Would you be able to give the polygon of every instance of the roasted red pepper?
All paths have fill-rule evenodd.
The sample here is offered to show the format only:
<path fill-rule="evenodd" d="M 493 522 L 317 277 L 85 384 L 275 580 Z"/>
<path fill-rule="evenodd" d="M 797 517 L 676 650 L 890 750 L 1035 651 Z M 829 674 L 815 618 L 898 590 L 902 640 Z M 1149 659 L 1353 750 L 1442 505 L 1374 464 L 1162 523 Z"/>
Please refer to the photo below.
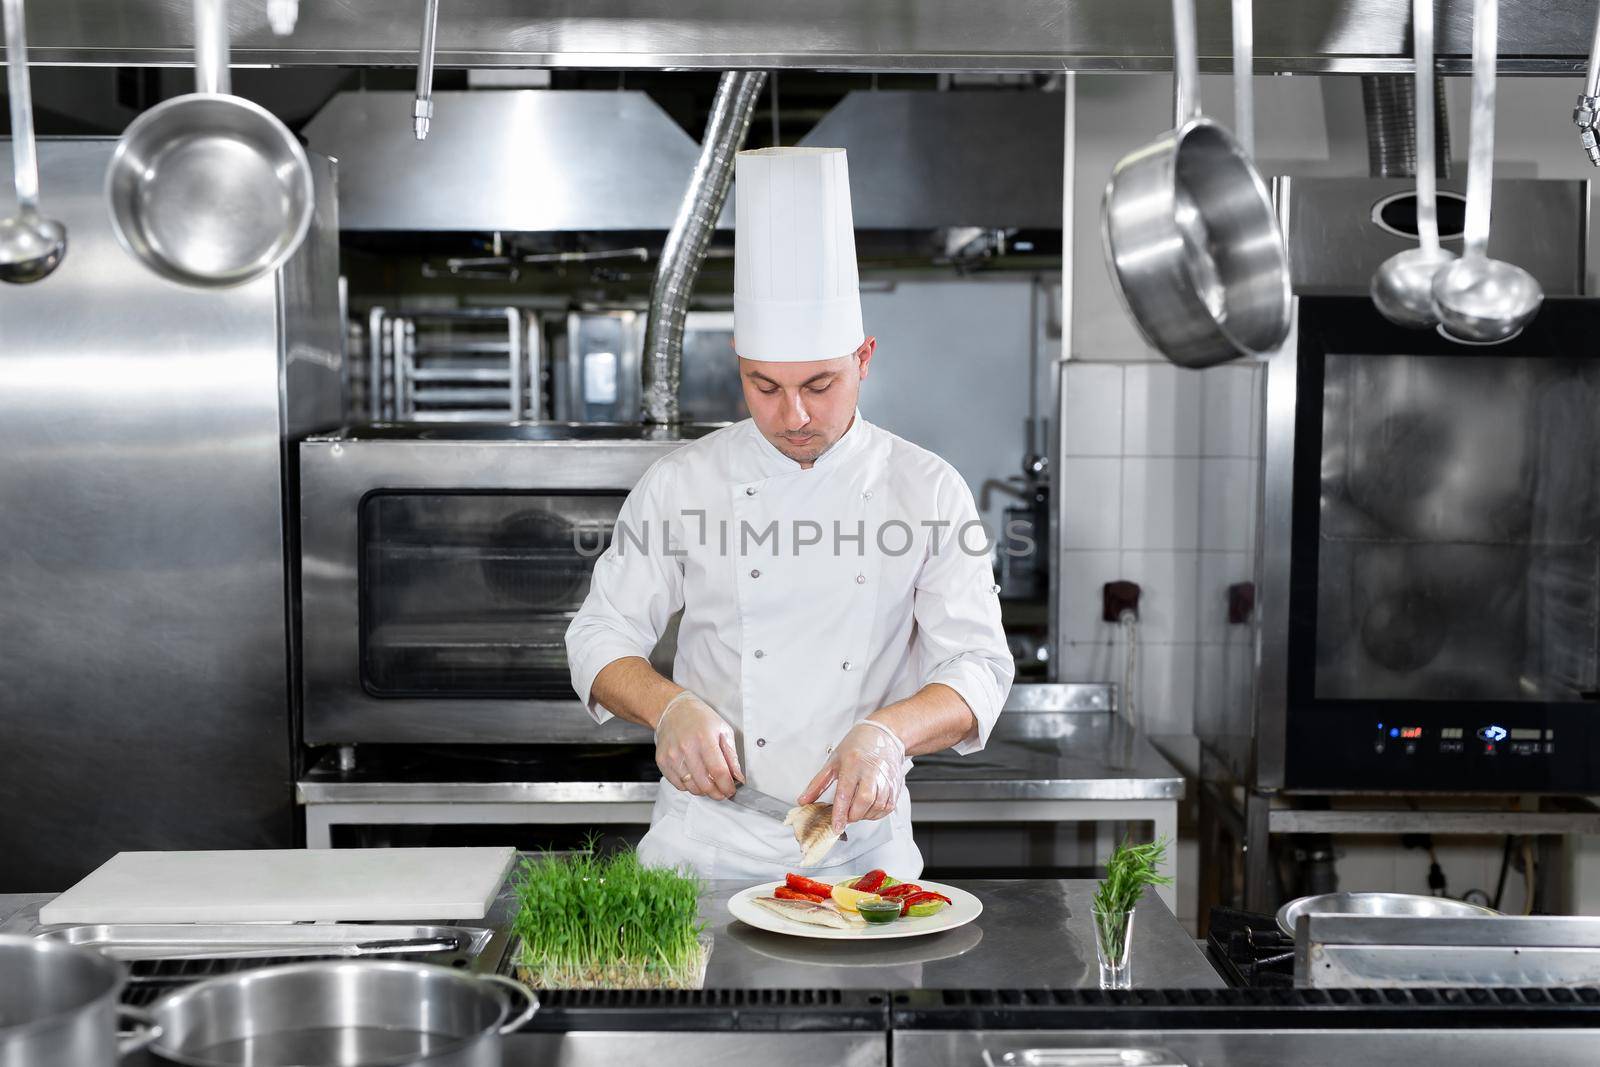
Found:
<path fill-rule="evenodd" d="M 786 877 L 786 885 L 789 889 L 808 894 L 820 896 L 826 898 L 830 896 L 832 891 L 832 886 L 794 873 L 788 873 Z"/>
<path fill-rule="evenodd" d="M 815 903 L 824 903 L 829 897 L 800 891 L 784 886 L 778 886 L 773 891 L 773 896 L 778 899 L 803 900 Z"/>
<path fill-rule="evenodd" d="M 914 905 L 934 900 L 943 901 L 947 906 L 952 904 L 950 898 L 936 892 L 922 891 L 899 898 L 902 905 L 902 916 L 907 915 L 910 908 Z"/>
<path fill-rule="evenodd" d="M 854 884 L 853 888 L 858 891 L 868 893 L 877 893 L 888 877 L 886 871 L 879 869 L 874 869 L 861 876 Z"/>
<path fill-rule="evenodd" d="M 921 887 L 914 883 L 902 883 L 880 891 L 878 895 L 891 899 L 901 899 L 911 894 L 921 892 Z"/>

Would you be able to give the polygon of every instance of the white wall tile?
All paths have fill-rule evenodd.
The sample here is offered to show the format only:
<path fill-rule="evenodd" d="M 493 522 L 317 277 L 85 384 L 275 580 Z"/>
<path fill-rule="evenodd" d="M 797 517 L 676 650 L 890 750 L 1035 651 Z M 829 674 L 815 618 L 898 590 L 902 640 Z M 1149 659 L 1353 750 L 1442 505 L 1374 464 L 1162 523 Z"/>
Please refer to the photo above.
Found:
<path fill-rule="evenodd" d="M 1120 688 L 1124 673 L 1124 655 L 1120 643 L 1114 640 L 1067 641 L 1058 667 L 1058 678 L 1063 682 L 1115 682 Z"/>
<path fill-rule="evenodd" d="M 1250 733 L 1254 681 L 1253 646 L 1241 634 L 1232 645 L 1203 645 L 1198 647 L 1195 722 L 1198 728 L 1210 724 L 1212 731 L 1233 735 L 1244 735 Z"/>
<path fill-rule="evenodd" d="M 1123 366 L 1112 364 L 1095 364 L 1075 361 L 1064 364 L 1062 376 L 1065 404 L 1063 416 L 1064 454 L 1068 456 L 1116 456 L 1122 453 L 1123 423 Z"/>
<path fill-rule="evenodd" d="M 1060 594 L 1061 617 L 1059 622 L 1062 639 L 1069 641 L 1104 641 L 1115 635 L 1117 624 L 1104 622 L 1101 617 L 1103 602 L 1103 587 L 1106 583 L 1121 578 L 1120 553 L 1113 550 L 1074 550 L 1061 553 Z"/>
<path fill-rule="evenodd" d="M 1062 460 L 1060 483 L 1064 503 L 1061 541 L 1063 549 L 1115 549 L 1121 546 L 1122 459 L 1069 457 Z"/>
<path fill-rule="evenodd" d="M 1200 474 L 1199 511 L 1200 532 L 1198 547 L 1209 550 L 1250 551 L 1254 545 L 1257 463 L 1248 459 L 1217 458 L 1204 460 Z"/>
<path fill-rule="evenodd" d="M 1200 571 L 1200 554 L 1195 552 L 1147 551 L 1126 551 L 1121 554 L 1119 577 L 1137 583 L 1141 587 L 1139 628 L 1140 638 L 1153 644 L 1188 643 L 1197 641 L 1196 593 Z"/>
<path fill-rule="evenodd" d="M 1203 552 L 1199 558 L 1197 605 L 1197 640 L 1203 644 L 1222 644 L 1246 639 L 1248 626 L 1230 626 L 1227 621 L 1228 589 L 1232 585 L 1253 580 L 1253 557 L 1250 552 Z"/>
<path fill-rule="evenodd" d="M 1138 680 L 1134 696 L 1137 703 L 1137 720 L 1143 732 L 1151 734 L 1188 734 L 1193 732 L 1194 697 L 1196 685 L 1197 646 L 1191 644 L 1165 645 L 1141 643 L 1138 653 Z"/>
<path fill-rule="evenodd" d="M 1200 372 L 1203 413 L 1202 453 L 1207 456 L 1249 457 L 1255 454 L 1254 384 L 1259 372 L 1255 365 L 1214 367 Z"/>
<path fill-rule="evenodd" d="M 1192 550 L 1200 547 L 1199 524 L 1199 501 L 1201 461 L 1193 459 L 1149 458 L 1129 458 L 1122 461 L 1123 473 L 1121 519 L 1121 545 L 1127 550 Z"/>
<path fill-rule="evenodd" d="M 1190 457 L 1199 456 L 1201 442 L 1202 374 L 1166 363 L 1128 365 L 1124 379 L 1125 407 L 1123 451 L 1126 456 L 1169 456 Z"/>

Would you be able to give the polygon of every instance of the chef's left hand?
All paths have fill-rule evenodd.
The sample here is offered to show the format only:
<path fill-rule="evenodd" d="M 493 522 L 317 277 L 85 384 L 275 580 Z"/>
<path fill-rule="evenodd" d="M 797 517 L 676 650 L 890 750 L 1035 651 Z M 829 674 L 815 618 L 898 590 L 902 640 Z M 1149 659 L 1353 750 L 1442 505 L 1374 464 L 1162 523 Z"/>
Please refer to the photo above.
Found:
<path fill-rule="evenodd" d="M 904 743 L 887 727 L 870 719 L 857 723 L 836 746 L 829 761 L 818 773 L 797 800 L 798 805 L 813 803 L 834 781 L 838 782 L 833 805 L 833 829 L 841 832 L 850 822 L 881 819 L 893 811 L 903 782 L 906 753 Z"/>

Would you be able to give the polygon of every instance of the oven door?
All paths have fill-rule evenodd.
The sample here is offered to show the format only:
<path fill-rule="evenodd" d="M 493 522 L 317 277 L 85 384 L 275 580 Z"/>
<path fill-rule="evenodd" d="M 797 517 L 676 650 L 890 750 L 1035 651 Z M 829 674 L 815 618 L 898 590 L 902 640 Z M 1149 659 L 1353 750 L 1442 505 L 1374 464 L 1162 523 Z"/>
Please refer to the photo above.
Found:
<path fill-rule="evenodd" d="M 640 739 L 640 729 L 616 720 L 597 728 L 578 702 L 569 681 L 563 634 L 587 592 L 594 560 L 607 545 L 622 501 L 647 466 L 679 443 L 632 440 L 464 440 L 458 430 L 403 439 L 346 435 L 309 440 L 300 446 L 303 717 L 305 741 L 311 745 L 387 742 L 494 743 Z M 659 670 L 671 672 L 673 642 L 670 630 L 652 657 Z"/>
<path fill-rule="evenodd" d="M 1366 299 L 1328 297 L 1300 300 L 1290 556 L 1284 783 L 1290 789 L 1322 791 L 1593 792 L 1600 785 L 1600 468 L 1600 360 L 1595 357 L 1600 301 L 1552 298 L 1521 337 L 1491 348 L 1469 347 L 1385 324 Z"/>

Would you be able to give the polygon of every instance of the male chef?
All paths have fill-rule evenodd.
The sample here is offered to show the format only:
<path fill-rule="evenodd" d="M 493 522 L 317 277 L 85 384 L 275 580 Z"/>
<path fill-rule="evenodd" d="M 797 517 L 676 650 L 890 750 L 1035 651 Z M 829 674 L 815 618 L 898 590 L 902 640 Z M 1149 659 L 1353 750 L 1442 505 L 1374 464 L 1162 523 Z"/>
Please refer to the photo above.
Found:
<path fill-rule="evenodd" d="M 596 562 L 591 590 L 566 635 L 573 686 L 597 722 L 615 715 L 653 729 L 662 784 L 639 856 L 648 864 L 692 868 L 705 878 L 778 879 L 800 867 L 801 851 L 789 826 L 729 801 L 740 783 L 796 805 L 832 801 L 834 827 L 848 833 L 808 874 L 821 878 L 880 867 L 905 880 L 920 875 L 923 859 L 913 841 L 905 778 L 912 756 L 949 749 L 971 753 L 985 745 L 1014 677 L 984 535 L 969 489 L 948 462 L 864 420 L 856 404 L 877 346 L 863 331 L 846 156 L 842 148 L 781 148 L 742 152 L 736 159 L 734 346 L 750 418 L 684 445 L 652 465 L 625 501 L 610 546 Z M 646 659 L 674 613 L 682 610 L 671 680 L 656 672 Z"/>

